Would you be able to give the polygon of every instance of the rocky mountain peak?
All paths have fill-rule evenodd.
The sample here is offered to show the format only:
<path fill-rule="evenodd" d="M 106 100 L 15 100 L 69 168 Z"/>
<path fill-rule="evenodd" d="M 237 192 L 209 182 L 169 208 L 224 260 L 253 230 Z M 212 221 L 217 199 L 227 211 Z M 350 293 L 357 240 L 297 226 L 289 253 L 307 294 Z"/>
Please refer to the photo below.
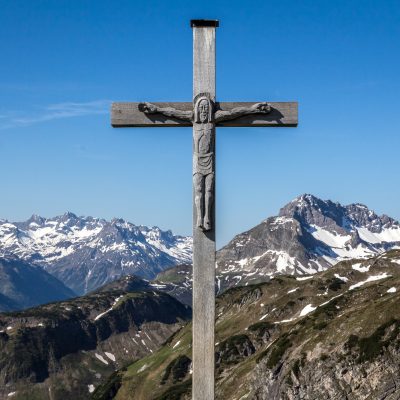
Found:
<path fill-rule="evenodd" d="M 305 225 L 316 225 L 329 228 L 340 232 L 343 231 L 343 218 L 346 210 L 338 203 L 334 203 L 329 200 L 324 201 L 310 194 L 305 194 L 298 197 L 289 203 L 280 210 L 279 215 L 280 216 L 292 217 Z"/>
<path fill-rule="evenodd" d="M 328 200 L 323 200 L 310 194 L 303 194 L 290 202 L 281 209 L 277 217 L 271 217 L 252 229 L 237 236 L 218 253 L 218 266 L 224 279 L 220 283 L 224 288 L 224 281 L 230 282 L 234 280 L 241 285 L 245 282 L 255 282 L 280 274 L 311 274 L 328 268 L 340 261 L 353 258 L 364 258 L 373 256 L 400 245 L 400 223 L 385 215 L 379 216 L 365 205 L 358 203 L 344 206 L 339 203 Z"/>
<path fill-rule="evenodd" d="M 357 228 L 366 228 L 374 233 L 380 233 L 384 229 L 400 227 L 399 223 L 386 215 L 379 216 L 365 205 L 360 203 L 357 203 L 344 206 L 339 203 L 335 203 L 329 200 L 322 200 L 310 194 L 303 194 L 289 203 L 280 210 L 279 215 L 296 219 L 304 225 L 309 226 L 316 225 L 340 234 L 357 230 Z"/>
<path fill-rule="evenodd" d="M 40 226 L 41 226 L 45 223 L 46 219 L 36 214 L 34 214 L 25 222 L 29 225 L 30 224 L 36 224 Z"/>

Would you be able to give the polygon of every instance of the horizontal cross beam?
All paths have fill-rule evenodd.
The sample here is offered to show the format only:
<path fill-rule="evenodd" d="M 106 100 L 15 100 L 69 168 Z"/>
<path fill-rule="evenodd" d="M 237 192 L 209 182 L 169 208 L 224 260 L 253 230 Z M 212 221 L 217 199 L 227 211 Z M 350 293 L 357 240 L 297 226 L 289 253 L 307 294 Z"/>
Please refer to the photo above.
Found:
<path fill-rule="evenodd" d="M 111 115 L 111 123 L 113 127 L 189 127 L 193 125 L 189 122 L 158 114 L 147 114 L 139 110 L 137 102 L 120 102 L 112 104 Z M 216 124 L 217 127 L 295 127 L 298 123 L 298 102 L 272 102 L 268 103 L 271 107 L 271 111 L 267 114 L 256 114 L 248 115 L 232 120 L 222 121 Z M 153 104 L 159 107 L 172 107 L 184 111 L 189 111 L 193 109 L 193 104 L 188 102 L 158 102 Z M 217 104 L 218 109 L 225 111 L 231 110 L 237 107 L 249 107 L 256 102 L 223 102 Z"/>

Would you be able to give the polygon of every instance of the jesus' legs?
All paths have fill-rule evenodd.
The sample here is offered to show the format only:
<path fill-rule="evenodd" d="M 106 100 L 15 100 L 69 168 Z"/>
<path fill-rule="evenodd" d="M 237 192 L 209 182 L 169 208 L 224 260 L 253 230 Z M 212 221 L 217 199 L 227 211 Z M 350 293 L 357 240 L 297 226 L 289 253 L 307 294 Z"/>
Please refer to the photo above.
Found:
<path fill-rule="evenodd" d="M 196 173 L 193 177 L 194 188 L 195 194 L 195 203 L 197 219 L 196 226 L 202 229 L 204 228 L 203 224 L 204 208 L 204 177 L 201 173 Z"/>
<path fill-rule="evenodd" d="M 203 226 L 204 224 L 204 230 L 212 230 L 211 217 L 213 203 L 214 197 L 213 199 L 214 181 L 214 173 L 210 173 L 212 174 L 208 174 L 205 178 L 205 212 Z"/>

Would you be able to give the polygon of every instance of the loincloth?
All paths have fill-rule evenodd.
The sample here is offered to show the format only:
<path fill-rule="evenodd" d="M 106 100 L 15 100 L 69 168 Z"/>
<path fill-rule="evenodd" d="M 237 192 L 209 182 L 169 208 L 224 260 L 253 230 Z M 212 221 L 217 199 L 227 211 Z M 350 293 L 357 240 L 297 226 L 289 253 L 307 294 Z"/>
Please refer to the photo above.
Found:
<path fill-rule="evenodd" d="M 214 154 L 215 153 L 212 152 L 208 153 L 203 153 L 205 154 L 195 153 L 193 155 L 193 174 L 200 173 L 198 174 L 204 175 L 208 175 L 212 173 L 214 173 Z"/>

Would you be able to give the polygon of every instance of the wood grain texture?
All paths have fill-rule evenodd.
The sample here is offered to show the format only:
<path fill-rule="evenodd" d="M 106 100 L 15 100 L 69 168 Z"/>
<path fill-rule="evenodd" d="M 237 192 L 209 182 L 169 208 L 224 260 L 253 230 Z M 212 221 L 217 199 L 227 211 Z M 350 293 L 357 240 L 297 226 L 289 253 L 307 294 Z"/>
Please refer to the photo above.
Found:
<path fill-rule="evenodd" d="M 111 123 L 113 127 L 191 127 L 191 123 L 172 118 L 166 117 L 160 114 L 146 114 L 138 110 L 139 102 L 121 102 L 112 104 L 111 115 Z M 258 114 L 246 116 L 230 121 L 224 121 L 216 125 L 218 127 L 295 127 L 298 123 L 298 102 L 267 102 L 271 105 L 272 111 L 268 114 Z M 171 107 L 183 110 L 188 111 L 193 109 L 193 103 L 189 102 L 155 102 L 154 104 L 160 107 Z M 225 102 L 217 103 L 217 108 L 223 110 L 229 111 L 236 107 L 242 107 L 250 106 L 258 101 L 253 102 Z"/>
<path fill-rule="evenodd" d="M 197 216 L 195 204 L 195 188 L 193 188 L 193 329 L 193 340 L 192 349 L 193 373 L 192 400 L 214 400 L 215 340 L 214 336 L 215 314 L 215 255 L 216 251 L 215 242 L 215 184 L 212 192 L 214 198 L 211 215 L 212 230 L 205 232 L 197 227 Z M 200 93 L 208 92 L 211 99 L 215 99 L 215 27 L 210 27 L 193 28 L 193 99 Z M 193 128 L 193 138 L 195 141 L 195 132 Z"/>

